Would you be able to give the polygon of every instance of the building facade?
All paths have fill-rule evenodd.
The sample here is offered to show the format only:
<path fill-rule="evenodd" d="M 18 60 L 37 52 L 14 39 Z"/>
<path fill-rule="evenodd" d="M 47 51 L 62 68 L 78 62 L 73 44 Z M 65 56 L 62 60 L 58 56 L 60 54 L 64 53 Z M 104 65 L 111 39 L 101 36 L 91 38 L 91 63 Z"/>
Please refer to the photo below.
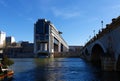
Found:
<path fill-rule="evenodd" d="M 24 41 L 17 43 L 13 43 L 5 48 L 4 51 L 4 52 L 8 57 L 15 58 L 30 58 L 34 57 L 33 49 L 34 45 L 33 43 L 29 43 L 28 41 Z"/>
<path fill-rule="evenodd" d="M 79 52 L 80 54 L 80 52 L 83 47 L 84 46 L 69 46 L 69 52 Z"/>
<path fill-rule="evenodd" d="M 0 31 L 0 53 L 3 53 L 3 50 L 2 50 L 5 46 L 5 45 L 6 41 L 5 43 L 6 39 L 5 41 L 6 37 L 6 33 L 2 31 Z"/>
<path fill-rule="evenodd" d="M 47 19 L 38 19 L 38 20 L 34 25 L 34 52 L 36 55 L 40 55 L 51 56 L 55 53 L 58 52 L 67 52 L 69 48 L 67 44 L 64 40 L 61 35 L 61 31 L 60 33 L 51 22 L 46 20 Z"/>
<path fill-rule="evenodd" d="M 8 36 L 10 37 L 6 37 L 6 46 L 9 46 L 13 43 L 15 43 L 15 38 L 12 36 Z"/>

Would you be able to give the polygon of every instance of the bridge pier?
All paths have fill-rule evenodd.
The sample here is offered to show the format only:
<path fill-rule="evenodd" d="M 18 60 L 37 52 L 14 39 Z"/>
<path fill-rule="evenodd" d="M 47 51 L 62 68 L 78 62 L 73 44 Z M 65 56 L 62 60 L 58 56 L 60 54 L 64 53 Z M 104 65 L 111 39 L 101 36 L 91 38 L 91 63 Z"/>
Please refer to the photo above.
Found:
<path fill-rule="evenodd" d="M 103 57 L 101 60 L 101 67 L 103 71 L 114 71 L 115 69 L 115 60 L 113 58 L 109 57 Z"/>

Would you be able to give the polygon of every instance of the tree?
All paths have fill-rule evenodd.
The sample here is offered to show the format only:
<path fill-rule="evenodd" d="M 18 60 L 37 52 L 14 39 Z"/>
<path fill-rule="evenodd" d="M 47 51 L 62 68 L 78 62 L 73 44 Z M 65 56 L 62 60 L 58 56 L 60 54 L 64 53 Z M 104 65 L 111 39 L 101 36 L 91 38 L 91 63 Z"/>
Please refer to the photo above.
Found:
<path fill-rule="evenodd" d="M 10 65 L 14 64 L 14 61 L 10 59 L 5 55 L 3 55 L 3 57 L 1 61 L 2 65 L 3 63 L 3 68 L 7 68 L 7 66 L 12 66 Z"/>

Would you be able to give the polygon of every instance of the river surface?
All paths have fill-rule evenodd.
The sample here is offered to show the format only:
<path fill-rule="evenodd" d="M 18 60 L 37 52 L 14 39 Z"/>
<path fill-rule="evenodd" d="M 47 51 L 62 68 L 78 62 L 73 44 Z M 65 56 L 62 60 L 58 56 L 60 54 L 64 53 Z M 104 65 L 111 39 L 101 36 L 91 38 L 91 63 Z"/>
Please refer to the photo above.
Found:
<path fill-rule="evenodd" d="M 91 64 L 79 58 L 62 58 L 42 59 L 44 58 L 40 59 L 41 58 L 37 59 L 30 59 L 22 58 L 24 59 L 20 58 L 22 59 L 12 59 L 16 62 L 15 63 L 11 68 L 13 69 L 15 73 L 13 77 L 12 81 L 120 81 L 120 73 L 114 72 L 104 72 L 102 71 L 97 67 L 92 66 Z"/>

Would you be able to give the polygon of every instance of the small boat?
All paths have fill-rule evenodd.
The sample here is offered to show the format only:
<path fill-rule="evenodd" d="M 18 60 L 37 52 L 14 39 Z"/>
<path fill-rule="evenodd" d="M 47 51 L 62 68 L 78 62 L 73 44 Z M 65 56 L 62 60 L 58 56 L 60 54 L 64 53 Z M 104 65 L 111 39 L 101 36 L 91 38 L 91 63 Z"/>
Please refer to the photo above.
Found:
<path fill-rule="evenodd" d="M 0 81 L 5 79 L 9 79 L 13 78 L 14 72 L 14 71 L 7 68 L 8 69 L 3 69 L 1 63 L 0 66 L 1 70 L 0 75 Z"/>

